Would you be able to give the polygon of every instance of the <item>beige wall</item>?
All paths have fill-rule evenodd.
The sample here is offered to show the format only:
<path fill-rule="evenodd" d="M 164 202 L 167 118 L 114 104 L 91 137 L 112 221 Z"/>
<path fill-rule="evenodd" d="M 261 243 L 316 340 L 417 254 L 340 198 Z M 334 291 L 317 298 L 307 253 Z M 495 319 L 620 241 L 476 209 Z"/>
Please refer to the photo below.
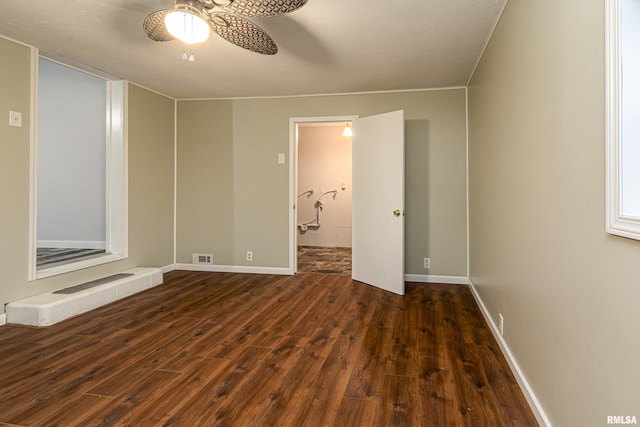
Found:
<path fill-rule="evenodd" d="M 191 263 L 193 253 L 212 253 L 214 257 L 213 262 L 219 265 L 233 265 L 234 229 L 233 125 L 232 101 L 205 102 L 199 101 L 179 101 L 177 117 L 178 140 L 177 217 L 177 263 Z M 257 182 L 255 191 L 259 191 L 261 183 Z"/>
<path fill-rule="evenodd" d="M 604 1 L 562 0 L 522 1 L 510 0 L 469 88 L 470 277 L 495 321 L 501 312 L 504 317 L 504 337 L 552 423 L 558 426 L 606 426 L 606 415 L 640 415 L 640 345 L 635 328 L 640 324 L 638 305 L 640 298 L 640 242 L 605 234 L 605 124 Z"/>
<path fill-rule="evenodd" d="M 174 135 L 174 119 L 175 101 L 129 83 L 129 126 L 129 252 L 130 260 L 137 265 L 147 267 L 161 267 L 173 264 L 174 214 L 174 160 L 175 156 Z"/>
<path fill-rule="evenodd" d="M 289 119 L 293 117 L 308 117 L 354 115 L 365 116 L 401 109 L 405 109 L 406 129 L 406 273 L 418 274 L 466 276 L 466 208 L 465 89 L 357 95 L 198 101 L 178 101 L 178 217 L 177 242 L 179 263 L 190 263 L 192 252 L 214 253 L 214 264 L 224 265 L 289 268 L 289 256 L 289 157 L 286 165 L 277 165 L 277 153 L 289 153 Z M 429 271 L 422 268 L 423 257 L 431 257 L 432 267 Z M 254 251 L 254 262 L 244 261 L 247 250 Z"/>
<path fill-rule="evenodd" d="M 30 48 L 0 38 L 0 80 L 0 117 L 5 119 L 0 121 L 0 269 L 3 273 L 0 277 L 0 313 L 4 313 L 4 304 L 28 292 L 26 282 L 27 276 L 29 213 L 28 209 L 29 197 L 29 143 L 30 73 Z M 6 119 L 10 110 L 22 112 L 23 128 L 10 127 Z"/>
<path fill-rule="evenodd" d="M 3 273 L 0 279 L 0 312 L 4 312 L 4 305 L 12 301 L 100 277 L 135 266 L 158 267 L 171 264 L 173 257 L 173 101 L 132 85 L 129 90 L 129 258 L 124 260 L 32 282 L 27 282 L 29 225 L 29 203 L 30 147 L 29 134 L 30 86 L 30 48 L 0 37 L 0 94 L 0 115 L 7 118 L 9 109 L 23 112 L 23 128 L 8 127 L 8 120 L 0 122 L 0 217 L 0 269 Z"/>

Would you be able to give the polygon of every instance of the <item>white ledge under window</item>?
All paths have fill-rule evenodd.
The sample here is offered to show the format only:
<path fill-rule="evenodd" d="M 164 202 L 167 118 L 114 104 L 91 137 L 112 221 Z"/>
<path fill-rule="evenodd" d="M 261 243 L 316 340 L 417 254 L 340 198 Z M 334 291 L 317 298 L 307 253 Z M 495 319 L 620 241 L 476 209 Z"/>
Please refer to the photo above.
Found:
<path fill-rule="evenodd" d="M 640 30 L 637 25 L 640 20 L 640 3 L 636 0 L 607 0 L 607 26 L 606 109 L 607 113 L 606 122 L 606 167 L 607 191 L 606 229 L 608 233 L 633 239 L 640 240 L 640 166 L 640 123 L 637 119 L 637 111 L 640 107 Z"/>
<path fill-rule="evenodd" d="M 116 261 L 127 258 L 126 256 L 119 254 L 108 254 L 96 257 L 75 262 L 72 262 L 57 266 L 37 270 L 36 277 L 37 279 L 41 279 L 78 270 Z"/>

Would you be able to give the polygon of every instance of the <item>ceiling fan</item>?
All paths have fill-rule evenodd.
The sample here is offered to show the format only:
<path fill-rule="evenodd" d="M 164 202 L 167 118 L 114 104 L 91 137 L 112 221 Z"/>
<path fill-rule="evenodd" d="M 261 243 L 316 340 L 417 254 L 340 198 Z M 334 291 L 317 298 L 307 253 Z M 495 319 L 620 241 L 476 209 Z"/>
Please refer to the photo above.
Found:
<path fill-rule="evenodd" d="M 278 47 L 272 38 L 260 27 L 244 17 L 270 17 L 290 13 L 304 6 L 308 0 L 175 0 L 175 7 L 171 9 L 164 9 L 152 13 L 145 18 L 143 28 L 148 37 L 153 40 L 163 42 L 178 39 L 190 44 L 206 41 L 211 30 L 227 41 L 245 49 L 258 53 L 272 56 L 278 52 Z"/>

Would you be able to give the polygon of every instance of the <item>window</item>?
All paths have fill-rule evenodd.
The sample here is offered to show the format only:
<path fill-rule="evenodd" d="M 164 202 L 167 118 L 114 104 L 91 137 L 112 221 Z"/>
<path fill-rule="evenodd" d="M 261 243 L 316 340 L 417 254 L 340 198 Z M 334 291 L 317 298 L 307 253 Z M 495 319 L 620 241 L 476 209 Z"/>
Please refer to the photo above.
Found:
<path fill-rule="evenodd" d="M 121 259 L 127 257 L 126 218 L 126 189 L 124 113 L 125 97 L 125 82 L 99 76 L 41 57 L 37 66 L 36 94 L 36 131 L 32 143 L 32 164 L 30 268 L 29 280 L 46 277 Z"/>
<path fill-rule="evenodd" d="M 640 20 L 640 0 L 608 0 L 607 9 L 607 229 L 609 233 L 640 240 L 640 168 L 636 165 L 640 165 L 640 30 L 637 25 Z"/>

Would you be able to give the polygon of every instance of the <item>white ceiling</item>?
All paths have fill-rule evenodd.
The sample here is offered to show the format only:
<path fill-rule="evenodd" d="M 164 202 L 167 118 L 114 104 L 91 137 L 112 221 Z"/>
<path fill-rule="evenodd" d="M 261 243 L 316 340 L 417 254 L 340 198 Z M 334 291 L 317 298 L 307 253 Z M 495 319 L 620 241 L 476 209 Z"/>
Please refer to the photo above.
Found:
<path fill-rule="evenodd" d="M 309 0 L 306 6 L 288 15 L 266 18 L 249 18 L 272 36 L 280 50 L 275 56 L 265 56 L 245 50 L 229 43 L 212 33 L 208 41 L 199 45 L 188 46 L 176 40 L 168 42 L 152 42 L 141 29 L 144 18 L 155 10 L 173 8 L 172 0 L 1 0 L 0 5 L 0 35 L 32 45 L 51 55 L 57 55 L 108 73 L 178 99 L 277 96 L 402 90 L 465 86 L 507 0 Z M 185 50 L 196 55 L 196 62 L 182 61 L 181 56 Z"/>

